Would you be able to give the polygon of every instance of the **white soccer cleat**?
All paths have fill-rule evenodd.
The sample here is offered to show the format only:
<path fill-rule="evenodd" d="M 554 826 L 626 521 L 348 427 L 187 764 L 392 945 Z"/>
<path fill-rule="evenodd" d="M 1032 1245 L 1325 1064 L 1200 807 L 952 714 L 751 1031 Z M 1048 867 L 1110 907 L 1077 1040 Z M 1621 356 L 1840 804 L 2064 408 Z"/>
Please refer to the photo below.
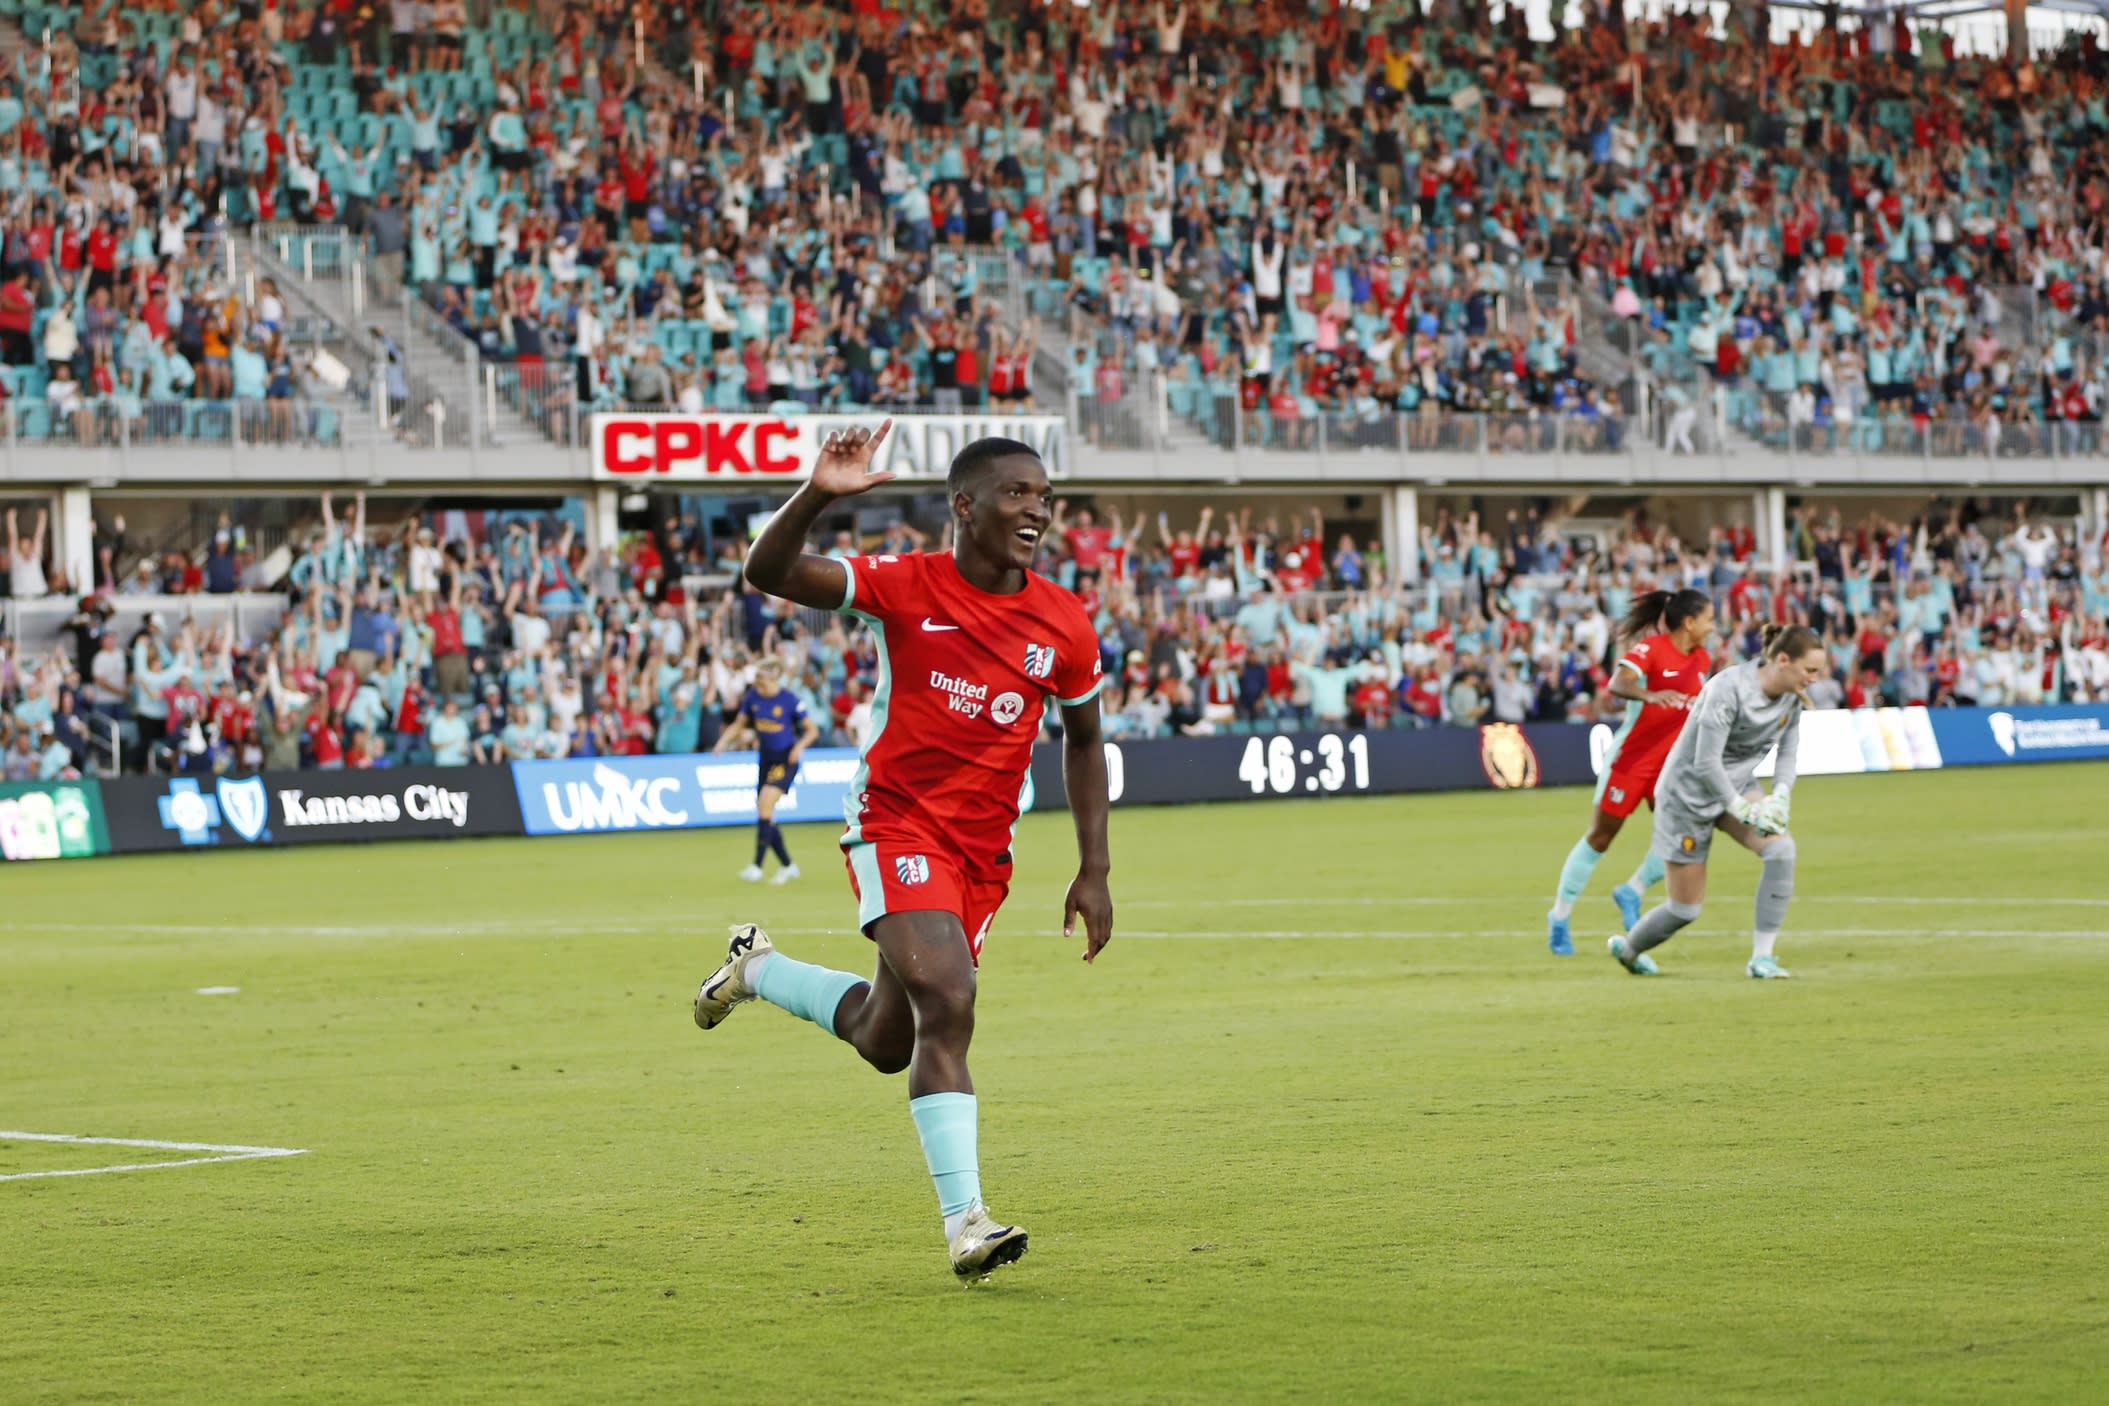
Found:
<path fill-rule="evenodd" d="M 968 1211 L 966 1220 L 949 1244 L 950 1256 L 954 1273 L 962 1278 L 985 1277 L 997 1268 L 1014 1262 L 1024 1255 L 1027 1247 L 1027 1233 L 1022 1227 L 1001 1225 L 995 1222 L 983 1205 L 977 1202 Z"/>
<path fill-rule="evenodd" d="M 755 961 L 773 952 L 773 945 L 765 931 L 753 923 L 733 926 L 725 963 L 700 985 L 694 1004 L 694 1020 L 701 1029 L 710 1030 L 727 1018 L 735 1006 L 754 999 L 757 994 L 745 976 Z"/>
<path fill-rule="evenodd" d="M 773 885 L 780 886 L 793 882 L 801 877 L 800 871 L 795 863 L 781 869 L 770 881 Z"/>
<path fill-rule="evenodd" d="M 760 864 L 751 864 L 740 871 L 738 876 L 742 881 L 750 883 L 761 883 L 764 877 L 764 870 Z"/>

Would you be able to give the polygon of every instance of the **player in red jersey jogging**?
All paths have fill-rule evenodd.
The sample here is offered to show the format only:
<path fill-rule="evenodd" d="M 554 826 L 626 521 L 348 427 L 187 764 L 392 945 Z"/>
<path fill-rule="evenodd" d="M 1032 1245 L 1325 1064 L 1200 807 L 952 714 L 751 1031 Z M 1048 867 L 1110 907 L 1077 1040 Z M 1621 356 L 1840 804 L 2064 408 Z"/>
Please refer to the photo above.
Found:
<path fill-rule="evenodd" d="M 967 1067 L 979 956 L 1010 883 L 1012 828 L 1028 801 L 1031 751 L 1048 697 L 1061 706 L 1065 781 L 1081 862 L 1065 901 L 1064 935 L 1086 926 L 1085 962 L 1092 961 L 1111 937 L 1106 775 L 1097 698 L 1101 685 L 1097 632 L 1076 598 L 1029 569 L 1052 517 L 1047 471 L 1034 451 L 1016 440 L 982 439 L 960 451 L 947 475 L 956 544 L 950 556 L 903 553 L 835 559 L 801 552 L 816 521 L 832 504 L 894 478 L 871 467 L 891 421 L 874 434 L 859 430 L 829 436 L 809 481 L 761 532 L 748 557 L 746 576 L 758 589 L 809 606 L 848 613 L 868 622 L 879 644 L 874 727 L 851 791 L 842 843 L 863 931 L 878 947 L 877 972 L 871 980 L 791 960 L 755 925 L 735 926 L 725 963 L 698 990 L 694 1017 L 703 1029 L 715 1028 L 741 1003 L 759 997 L 834 1033 L 882 1073 L 909 1072 L 910 1109 L 937 1192 L 953 1269 L 962 1276 L 982 1275 L 1023 1255 L 1027 1233 L 994 1220 L 980 1200 L 976 1101 Z"/>
<path fill-rule="evenodd" d="M 1570 852 L 1561 870 L 1555 902 L 1548 915 L 1548 944 L 1553 955 L 1572 955 L 1570 916 L 1598 861 L 1643 799 L 1653 806 L 1655 783 L 1712 663 L 1704 648 L 1714 624 L 1712 600 L 1702 590 L 1650 591 L 1636 598 L 1619 627 L 1618 640 L 1631 646 L 1614 667 L 1611 693 L 1628 701 L 1626 717 L 1609 750 L 1597 790 L 1592 827 Z M 1663 864 L 1651 851 L 1634 875 L 1612 893 L 1627 930 L 1639 918 L 1644 891 L 1663 877 Z"/>

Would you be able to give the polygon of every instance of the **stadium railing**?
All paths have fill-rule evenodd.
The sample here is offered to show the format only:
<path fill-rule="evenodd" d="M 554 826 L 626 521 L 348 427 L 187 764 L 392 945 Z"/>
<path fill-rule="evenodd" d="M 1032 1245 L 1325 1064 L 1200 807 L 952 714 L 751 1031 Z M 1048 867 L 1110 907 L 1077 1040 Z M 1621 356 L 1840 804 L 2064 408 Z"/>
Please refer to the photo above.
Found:
<path fill-rule="evenodd" d="M 649 403 L 608 400 L 579 401 L 576 363 L 568 359 L 530 364 L 485 362 L 486 390 L 492 401 L 533 424 L 557 448 L 569 451 L 565 460 L 588 472 L 592 466 L 592 446 L 587 443 L 589 420 L 596 415 L 687 415 L 673 401 Z M 1043 406 L 1007 407 L 984 403 L 954 411 L 927 405 L 808 405 L 795 399 L 721 409 L 707 406 L 694 414 L 706 418 L 719 415 L 770 416 L 791 420 L 810 417 L 832 421 L 854 420 L 874 425 L 884 418 L 997 422 L 1028 416 L 1053 416 L 1060 412 Z"/>
<path fill-rule="evenodd" d="M 342 418 L 335 406 L 305 398 L 153 401 L 122 394 L 86 400 L 73 412 L 62 412 L 47 402 L 9 402 L 0 416 L 0 442 L 8 453 L 27 448 L 98 450 L 122 456 L 177 444 L 216 445 L 229 450 L 232 477 L 242 477 L 245 468 L 259 468 L 245 451 L 275 451 L 290 447 L 332 448 L 341 442 Z"/>
<path fill-rule="evenodd" d="M 308 398 L 252 404 L 187 401 L 135 408 L 129 397 L 107 397 L 69 426 L 37 395 L 16 395 L 0 409 L 0 480 L 248 477 L 266 451 L 276 476 L 293 480 L 590 479 L 594 470 L 582 420 L 595 411 L 629 408 L 579 401 L 575 362 L 494 363 L 402 285 L 383 286 L 356 238 L 337 226 L 272 225 L 248 235 L 199 239 L 194 256 L 250 299 L 261 277 L 275 274 L 287 308 L 286 333 L 308 367 Z M 1861 418 L 1847 425 L 1787 425 L 1752 407 L 1739 435 L 1722 434 L 1709 386 L 1687 424 L 1694 450 L 1683 451 L 1678 409 L 1642 394 L 1639 414 L 1526 411 L 1498 415 L 1375 407 L 1276 418 L 1265 405 L 1247 410 L 1234 379 L 1191 380 L 1156 372 L 1127 372 L 1117 395 L 1100 396 L 1050 334 L 1036 353 L 1037 412 L 1063 414 L 1077 448 L 1069 465 L 1111 479 L 1439 480 L 1524 478 L 1557 482 L 2109 483 L 2109 439 L 2096 423 L 2022 422 L 2002 425 Z M 1011 328 L 1029 315 L 1028 271 L 1002 252 L 938 250 L 926 275 L 929 299 L 948 298 L 955 265 L 964 259 L 976 295 L 993 301 Z M 363 314 L 385 306 L 418 333 L 401 378 L 407 395 L 396 398 Z M 823 408 L 822 414 L 939 414 L 933 406 Z M 516 417 L 537 443 L 500 442 L 495 427 Z M 2050 317 L 2038 300 L 2024 314 L 2033 323 Z M 313 289 L 334 282 L 334 308 Z M 994 406 L 968 412 L 996 418 Z"/>
<path fill-rule="evenodd" d="M 237 641 L 247 646 L 269 638 L 288 611 L 287 597 L 280 593 L 247 592 L 234 594 L 136 595 L 115 594 L 102 597 L 114 611 L 103 625 L 126 644 L 151 616 L 158 616 L 166 635 L 171 635 L 186 622 L 195 623 L 201 632 L 210 633 L 232 624 Z M 78 599 L 72 596 L 34 599 L 0 599 L 0 632 L 14 640 L 22 657 L 46 653 L 66 641 L 66 626 L 78 613 Z"/>

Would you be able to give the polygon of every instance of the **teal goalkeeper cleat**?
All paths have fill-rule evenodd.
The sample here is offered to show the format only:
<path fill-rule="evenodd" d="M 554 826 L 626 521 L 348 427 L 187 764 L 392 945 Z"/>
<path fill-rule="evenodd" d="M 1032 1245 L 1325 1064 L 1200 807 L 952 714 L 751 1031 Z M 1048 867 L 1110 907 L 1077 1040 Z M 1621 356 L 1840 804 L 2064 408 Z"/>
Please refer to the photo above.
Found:
<path fill-rule="evenodd" d="M 1659 974 L 1658 969 L 1651 957 L 1644 953 L 1632 954 L 1624 935 L 1614 935 L 1608 939 L 1607 950 L 1629 973 L 1638 976 L 1654 976 Z"/>
<path fill-rule="evenodd" d="M 1751 978 L 1768 980 L 1787 979 L 1792 978 L 1792 973 L 1782 967 L 1774 956 L 1770 954 L 1752 958 L 1745 969 Z"/>
<path fill-rule="evenodd" d="M 1624 930 L 1630 932 L 1639 920 L 1643 910 L 1643 895 L 1628 884 L 1622 883 L 1613 889 L 1611 896 L 1618 908 Z"/>
<path fill-rule="evenodd" d="M 1548 914 L 1548 944 L 1551 954 L 1557 956 L 1571 956 L 1574 951 L 1571 939 L 1569 919 Z"/>

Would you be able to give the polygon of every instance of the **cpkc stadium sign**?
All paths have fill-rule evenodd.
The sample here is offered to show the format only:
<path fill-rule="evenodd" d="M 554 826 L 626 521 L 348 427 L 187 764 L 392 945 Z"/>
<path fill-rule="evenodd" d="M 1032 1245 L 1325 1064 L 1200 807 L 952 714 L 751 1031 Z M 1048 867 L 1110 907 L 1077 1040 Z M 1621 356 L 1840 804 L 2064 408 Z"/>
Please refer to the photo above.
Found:
<path fill-rule="evenodd" d="M 589 423 L 593 475 L 596 480 L 637 484 L 653 482 L 691 483 L 795 479 L 810 474 L 826 437 L 838 430 L 877 427 L 883 411 L 853 417 L 823 414 L 783 416 L 760 414 L 595 414 Z M 956 414 L 897 416 L 873 467 L 908 478 L 942 479 L 957 451 L 977 439 L 997 435 L 1032 445 L 1054 476 L 1066 469 L 1067 428 L 1061 415 Z"/>

